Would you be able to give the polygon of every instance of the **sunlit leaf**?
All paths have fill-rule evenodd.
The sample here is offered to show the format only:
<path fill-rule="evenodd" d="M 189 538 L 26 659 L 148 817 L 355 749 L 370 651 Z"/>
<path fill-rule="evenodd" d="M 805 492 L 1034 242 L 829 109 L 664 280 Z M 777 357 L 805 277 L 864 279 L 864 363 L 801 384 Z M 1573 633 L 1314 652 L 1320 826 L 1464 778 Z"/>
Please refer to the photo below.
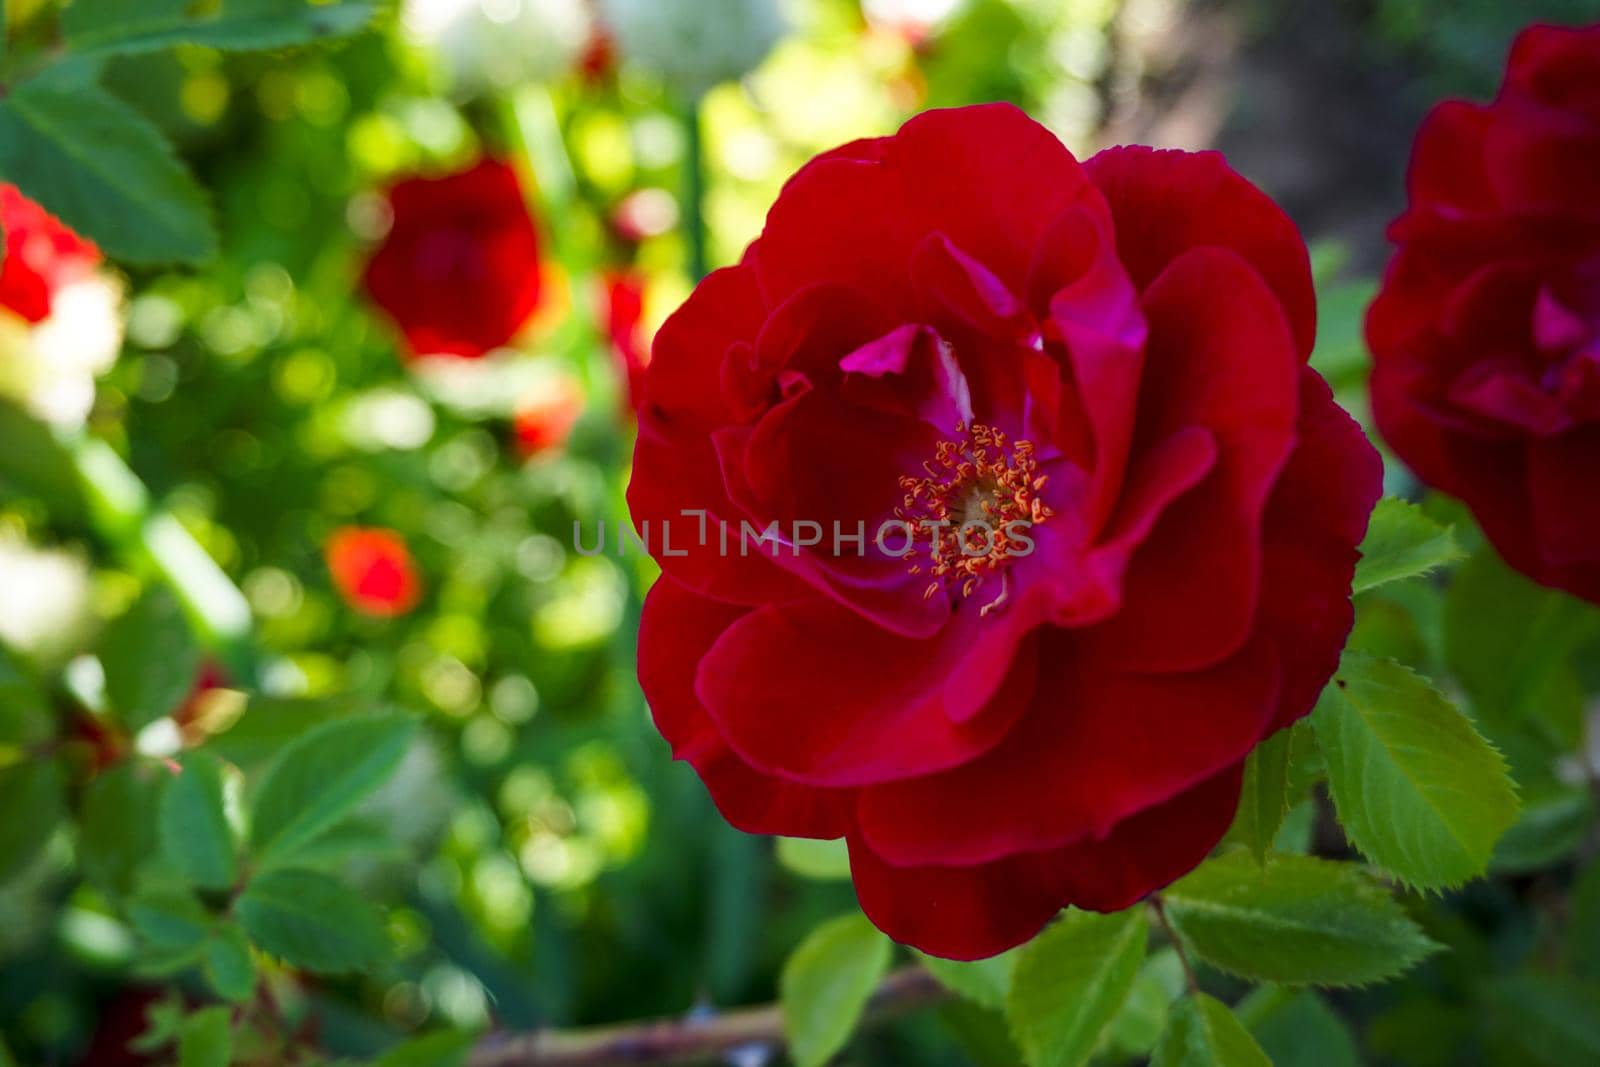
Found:
<path fill-rule="evenodd" d="M 1463 556 L 1451 529 L 1435 522 L 1416 505 L 1396 498 L 1387 498 L 1379 502 L 1372 515 L 1367 535 L 1361 546 L 1362 557 L 1356 568 L 1353 589 L 1357 594 L 1394 581 L 1424 575 Z"/>
<path fill-rule="evenodd" d="M 1328 768 L 1330 791 L 1346 835 L 1365 856 L 1411 886 L 1431 889 L 1457 885 L 1484 872 L 1496 841 L 1516 819 L 1519 804 L 1503 758 L 1429 682 L 1399 664 L 1356 653 L 1347 655 L 1311 718 Z"/>
<path fill-rule="evenodd" d="M 785 963 L 780 979 L 780 994 L 785 1030 L 792 1058 L 799 1067 L 819 1067 L 845 1046 L 872 994 L 889 967 L 892 944 L 862 916 L 850 915 L 834 919 L 812 931 Z"/>
<path fill-rule="evenodd" d="M 1014 950 L 985 959 L 971 962 L 953 961 L 917 953 L 918 959 L 942 985 L 968 999 L 990 1008 L 1000 1008 L 1004 1006 L 1015 968 L 1018 952 Z"/>
<path fill-rule="evenodd" d="M 1074 911 L 1068 912 L 1020 951 L 1007 1004 L 1007 1014 L 1029 1067 L 1073 1067 L 1086 1063 L 1100 1044 L 1131 991 L 1145 953 L 1148 927 L 1144 908 L 1136 907 L 1111 915 Z"/>

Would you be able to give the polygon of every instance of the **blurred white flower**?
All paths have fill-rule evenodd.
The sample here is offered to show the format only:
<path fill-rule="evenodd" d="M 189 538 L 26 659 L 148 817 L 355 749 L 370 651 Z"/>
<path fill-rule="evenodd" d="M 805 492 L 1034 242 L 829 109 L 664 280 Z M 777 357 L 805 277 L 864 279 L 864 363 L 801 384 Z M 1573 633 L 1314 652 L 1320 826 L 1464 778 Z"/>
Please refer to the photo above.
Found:
<path fill-rule="evenodd" d="M 65 657 L 81 643 L 92 623 L 90 569 L 82 557 L 69 551 L 39 548 L 14 535 L 0 534 L 0 642 L 34 659 L 49 662 Z"/>
<path fill-rule="evenodd" d="M 92 274 L 66 284 L 51 294 L 50 316 L 33 326 L 0 307 L 0 393 L 17 399 L 36 416 L 57 426 L 80 427 L 94 405 L 95 379 L 113 366 L 123 339 L 122 285 L 110 274 Z"/>
<path fill-rule="evenodd" d="M 406 0 L 401 20 L 412 38 L 436 51 L 456 91 L 467 95 L 526 82 L 551 80 L 569 69 L 590 39 L 593 24 L 585 0 Z"/>
<path fill-rule="evenodd" d="M 950 19 L 963 4 L 965 0 L 862 0 L 863 13 L 869 21 L 875 25 L 916 35 L 926 34 Z"/>
<path fill-rule="evenodd" d="M 624 58 L 658 74 L 669 86 L 694 99 L 718 83 L 742 76 L 758 65 L 789 28 L 777 0 L 600 0 L 601 20 L 613 34 Z"/>

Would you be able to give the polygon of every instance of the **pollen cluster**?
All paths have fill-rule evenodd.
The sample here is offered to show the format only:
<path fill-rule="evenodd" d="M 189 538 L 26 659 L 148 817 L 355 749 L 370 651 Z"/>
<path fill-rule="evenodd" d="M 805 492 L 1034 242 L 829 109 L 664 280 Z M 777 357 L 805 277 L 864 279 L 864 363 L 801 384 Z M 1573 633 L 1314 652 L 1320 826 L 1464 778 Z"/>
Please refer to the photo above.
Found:
<path fill-rule="evenodd" d="M 910 573 L 931 576 L 923 598 L 931 598 L 944 589 L 957 589 L 962 597 L 970 597 L 988 577 L 998 574 L 1003 588 L 982 610 L 983 615 L 1000 606 L 1008 596 L 1003 566 L 1019 549 L 1010 531 L 1016 524 L 1037 525 L 1054 514 L 1039 496 L 1049 477 L 1040 473 L 1032 441 L 1011 439 L 1002 431 L 981 423 L 957 425 L 955 438 L 938 442 L 934 457 L 923 464 L 923 476 L 902 476 L 898 482 L 905 495 L 894 515 L 910 527 L 915 545 L 927 544 L 926 563 L 920 551 L 911 553 Z"/>

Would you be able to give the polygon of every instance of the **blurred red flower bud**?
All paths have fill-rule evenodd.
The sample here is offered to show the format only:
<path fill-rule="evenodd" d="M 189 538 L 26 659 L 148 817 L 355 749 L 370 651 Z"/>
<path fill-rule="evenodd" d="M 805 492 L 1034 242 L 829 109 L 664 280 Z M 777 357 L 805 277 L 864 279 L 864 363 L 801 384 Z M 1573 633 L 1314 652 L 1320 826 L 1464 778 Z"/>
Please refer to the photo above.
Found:
<path fill-rule="evenodd" d="M 336 531 L 326 542 L 325 557 L 336 588 L 348 605 L 361 614 L 382 618 L 397 617 L 410 611 L 420 598 L 421 586 L 413 559 L 403 539 L 393 531 L 379 528 L 346 527 Z"/>

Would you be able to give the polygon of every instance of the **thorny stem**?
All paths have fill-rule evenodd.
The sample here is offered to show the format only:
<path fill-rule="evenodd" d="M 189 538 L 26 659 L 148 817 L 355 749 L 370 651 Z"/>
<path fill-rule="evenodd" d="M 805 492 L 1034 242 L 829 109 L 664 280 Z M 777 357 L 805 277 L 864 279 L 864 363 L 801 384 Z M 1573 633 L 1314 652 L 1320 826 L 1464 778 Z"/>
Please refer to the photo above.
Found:
<path fill-rule="evenodd" d="M 574 1030 L 545 1030 L 524 1034 L 491 1036 L 478 1044 L 467 1058 L 466 1067 L 627 1067 L 633 1065 L 676 1067 L 713 1062 L 731 1051 L 749 1046 L 779 1047 L 784 1043 L 783 1014 L 778 1003 L 739 1009 L 706 1019 L 665 1018 Z M 861 1026 L 878 1024 L 944 1001 L 949 995 L 926 970 L 913 965 L 891 973 L 871 997 L 862 1018 Z"/>

